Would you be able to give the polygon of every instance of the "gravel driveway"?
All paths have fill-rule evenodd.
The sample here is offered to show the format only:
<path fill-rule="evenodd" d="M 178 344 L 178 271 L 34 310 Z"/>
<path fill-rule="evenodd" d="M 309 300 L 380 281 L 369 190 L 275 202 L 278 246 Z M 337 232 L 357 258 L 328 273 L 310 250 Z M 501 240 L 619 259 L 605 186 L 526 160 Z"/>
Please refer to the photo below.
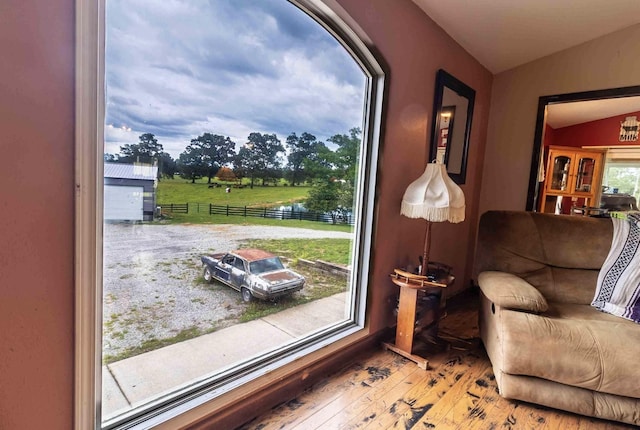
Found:
<path fill-rule="evenodd" d="M 219 225 L 174 225 L 117 223 L 104 225 L 103 356 L 114 356 L 141 344 L 192 332 L 204 333 L 233 324 L 247 305 L 240 300 L 239 293 L 218 283 L 208 284 L 202 282 L 200 257 L 203 253 L 228 251 L 239 247 L 243 241 L 250 239 L 317 238 L 353 238 L 351 233 L 268 226 Z"/>

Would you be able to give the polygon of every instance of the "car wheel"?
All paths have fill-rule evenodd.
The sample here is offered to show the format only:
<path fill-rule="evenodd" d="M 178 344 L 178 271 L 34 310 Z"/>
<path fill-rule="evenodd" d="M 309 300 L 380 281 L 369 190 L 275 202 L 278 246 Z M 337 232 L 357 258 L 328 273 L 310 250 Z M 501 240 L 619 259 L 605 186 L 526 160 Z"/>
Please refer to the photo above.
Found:
<path fill-rule="evenodd" d="M 251 302 L 253 299 L 253 297 L 249 289 L 245 288 L 242 288 L 241 291 L 243 301 L 247 302 Z"/>
<path fill-rule="evenodd" d="M 212 276 L 210 269 L 208 266 L 205 266 L 203 274 L 203 276 L 206 282 L 212 282 L 213 277 Z"/>

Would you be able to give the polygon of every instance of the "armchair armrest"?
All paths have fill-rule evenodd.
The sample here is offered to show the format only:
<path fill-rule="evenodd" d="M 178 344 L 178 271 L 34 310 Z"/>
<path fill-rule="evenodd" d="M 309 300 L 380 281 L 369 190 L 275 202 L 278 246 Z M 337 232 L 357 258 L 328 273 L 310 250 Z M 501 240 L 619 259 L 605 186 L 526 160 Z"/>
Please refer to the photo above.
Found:
<path fill-rule="evenodd" d="M 495 271 L 486 271 L 479 274 L 478 279 L 478 283 L 482 292 L 490 301 L 503 308 L 533 312 L 537 313 L 546 311 L 549 308 L 547 302 L 543 295 L 533 286 L 526 281 L 510 273 Z"/>

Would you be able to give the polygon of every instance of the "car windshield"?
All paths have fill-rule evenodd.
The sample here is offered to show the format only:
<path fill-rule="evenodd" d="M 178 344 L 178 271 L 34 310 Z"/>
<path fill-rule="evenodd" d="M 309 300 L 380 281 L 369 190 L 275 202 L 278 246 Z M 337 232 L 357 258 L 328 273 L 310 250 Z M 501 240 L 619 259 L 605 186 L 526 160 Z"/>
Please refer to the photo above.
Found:
<path fill-rule="evenodd" d="M 282 263 L 278 257 L 269 258 L 255 261 L 249 264 L 250 268 L 250 272 L 253 274 L 260 274 L 273 271 L 285 269 Z"/>

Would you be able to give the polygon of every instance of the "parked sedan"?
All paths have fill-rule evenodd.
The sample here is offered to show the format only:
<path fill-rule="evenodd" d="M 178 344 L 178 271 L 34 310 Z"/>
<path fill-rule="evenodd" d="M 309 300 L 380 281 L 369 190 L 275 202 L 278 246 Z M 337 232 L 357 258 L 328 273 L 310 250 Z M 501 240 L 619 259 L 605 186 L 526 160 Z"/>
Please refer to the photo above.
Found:
<path fill-rule="evenodd" d="M 215 279 L 241 292 L 244 301 L 251 301 L 254 297 L 266 300 L 270 300 L 299 290 L 303 288 L 305 281 L 304 277 L 290 270 L 285 268 L 279 257 L 266 251 L 254 249 L 244 249 L 226 253 L 219 253 L 202 256 L 201 259 L 204 265 L 204 278 L 208 283 Z"/>

